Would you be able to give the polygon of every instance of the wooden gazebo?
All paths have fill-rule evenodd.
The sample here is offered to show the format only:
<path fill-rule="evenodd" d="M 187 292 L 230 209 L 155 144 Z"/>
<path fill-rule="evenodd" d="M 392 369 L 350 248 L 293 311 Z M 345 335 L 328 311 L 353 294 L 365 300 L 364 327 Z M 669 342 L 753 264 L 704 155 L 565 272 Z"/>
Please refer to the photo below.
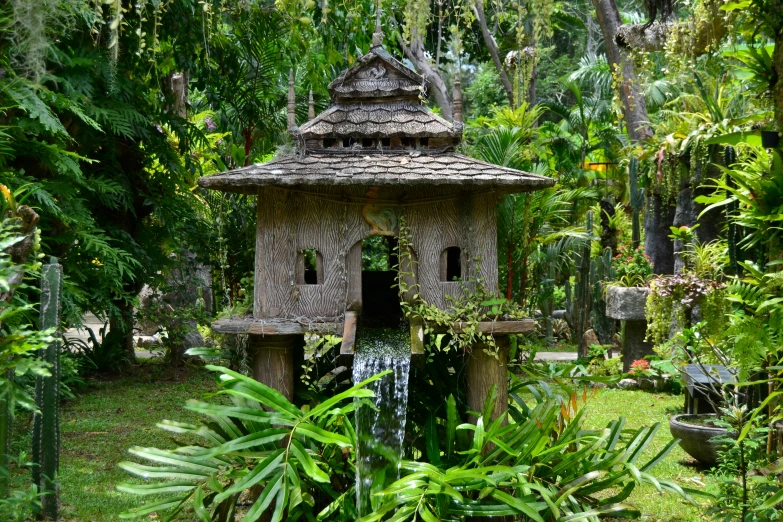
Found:
<path fill-rule="evenodd" d="M 309 121 L 296 127 L 293 71 L 289 81 L 288 126 L 297 151 L 271 161 L 199 179 L 203 188 L 258 195 L 258 210 L 253 317 L 218 320 L 212 327 L 220 333 L 250 334 L 255 378 L 292 398 L 294 383 L 294 352 L 306 332 L 343 333 L 342 353 L 351 354 L 356 324 L 362 317 L 393 310 L 392 301 L 399 306 L 399 298 L 391 287 L 394 276 L 362 273 L 362 240 L 372 235 L 386 236 L 394 242 L 402 215 L 410 232 L 418 292 L 425 301 L 446 308 L 446 297 L 461 291 L 455 277 L 466 281 L 477 278 L 493 292 L 498 286 L 496 220 L 498 197 L 503 194 L 530 191 L 552 186 L 552 179 L 482 162 L 455 152 L 462 136 L 462 109 L 458 80 L 454 92 L 454 122 L 445 121 L 424 105 L 425 80 L 388 53 L 381 44 L 380 34 L 376 32 L 371 50 L 329 85 L 332 102 L 328 109 L 315 117 L 311 96 Z M 490 384 L 497 383 L 503 396 L 507 371 L 494 360 L 482 361 L 482 350 L 476 350 L 468 366 L 469 395 L 482 401 Z M 502 335 L 531 329 L 530 320 L 481 324 L 482 328 Z"/>

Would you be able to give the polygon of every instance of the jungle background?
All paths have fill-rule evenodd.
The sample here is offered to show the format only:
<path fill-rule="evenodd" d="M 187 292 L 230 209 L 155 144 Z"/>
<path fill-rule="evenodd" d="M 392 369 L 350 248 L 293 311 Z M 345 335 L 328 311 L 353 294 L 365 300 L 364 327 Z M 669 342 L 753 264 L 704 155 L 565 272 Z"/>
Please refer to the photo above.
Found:
<path fill-rule="evenodd" d="M 186 0 L 1 0 L 0 5 L 0 176 L 3 261 L 1 369 L 3 397 L 18 411 L 34 409 L 27 392 L 33 375 L 47 372 L 30 361 L 50 339 L 39 331 L 40 267 L 52 257 L 63 266 L 62 329 L 80 327 L 89 312 L 108 326 L 85 341 L 66 343 L 62 366 L 63 400 L 76 402 L 94 378 L 132 373 L 137 362 L 134 335 L 148 324 L 167 333 L 159 342 L 169 372 L 182 372 L 187 348 L 230 341 L 213 337 L 207 326 L 216 316 L 247 313 L 252 307 L 256 201 L 252 197 L 203 191 L 196 184 L 199 177 L 272 159 L 292 147 L 286 128 L 288 74 L 295 72 L 297 122 L 305 121 L 311 91 L 318 113 L 329 105 L 328 83 L 369 49 L 378 9 L 387 49 L 426 78 L 428 106 L 450 120 L 455 78 L 461 82 L 466 117 L 462 152 L 485 161 L 552 177 L 557 185 L 535 193 L 506 196 L 499 205 L 500 295 L 540 320 L 539 332 L 519 345 L 520 362 L 537 350 L 564 346 L 587 361 L 592 344 L 583 337 L 592 328 L 600 346 L 610 347 L 620 333 L 600 315 L 601 297 L 590 290 L 598 281 L 630 287 L 647 285 L 654 276 L 680 275 L 679 288 L 704 280 L 726 288 L 732 299 L 711 311 L 713 321 L 687 323 L 685 346 L 726 332 L 730 356 L 748 376 L 760 367 L 775 369 L 780 356 L 781 240 L 783 197 L 780 133 L 783 129 L 783 0 L 592 0 L 446 0 L 320 1 Z M 566 309 L 563 319 L 550 319 L 554 310 Z M 30 444 L 22 435 L 14 448 Z"/>

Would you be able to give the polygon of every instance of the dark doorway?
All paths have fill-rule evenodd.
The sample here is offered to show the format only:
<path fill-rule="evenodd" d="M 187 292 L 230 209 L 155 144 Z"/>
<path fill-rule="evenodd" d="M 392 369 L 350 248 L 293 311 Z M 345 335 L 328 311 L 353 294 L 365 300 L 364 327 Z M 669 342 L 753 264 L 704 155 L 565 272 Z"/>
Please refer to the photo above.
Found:
<path fill-rule="evenodd" d="M 369 327 L 388 328 L 398 328 L 404 319 L 396 284 L 397 266 L 398 262 L 396 254 L 397 238 L 389 236 L 370 236 L 362 241 L 362 324 Z"/>

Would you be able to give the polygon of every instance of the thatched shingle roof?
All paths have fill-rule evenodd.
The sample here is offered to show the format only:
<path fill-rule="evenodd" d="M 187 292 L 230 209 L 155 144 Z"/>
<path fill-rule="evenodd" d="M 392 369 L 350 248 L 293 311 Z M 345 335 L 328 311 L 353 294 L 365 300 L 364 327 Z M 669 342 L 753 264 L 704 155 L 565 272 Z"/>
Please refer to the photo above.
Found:
<path fill-rule="evenodd" d="M 398 101 L 380 104 L 372 103 L 339 104 L 331 107 L 315 118 L 300 127 L 301 136 L 306 139 L 333 137 L 430 137 L 459 137 L 452 124 L 421 105 L 413 105 L 404 101 Z"/>
<path fill-rule="evenodd" d="M 254 193 L 258 186 L 338 185 L 387 186 L 414 185 L 440 185 L 481 186 L 497 189 L 502 192 L 522 192 L 545 188 L 553 185 L 553 179 L 491 164 L 453 152 L 424 151 L 398 152 L 365 151 L 357 150 L 348 152 L 318 152 L 288 155 L 264 164 L 254 165 L 199 179 L 199 185 L 204 188 L 243 193 Z"/>
<path fill-rule="evenodd" d="M 423 105 L 424 79 L 394 58 L 381 45 L 377 45 L 329 85 L 333 103 L 332 107 L 298 128 L 291 124 L 290 129 L 297 142 L 297 152 L 264 164 L 255 165 L 199 179 L 199 185 L 205 188 L 244 193 L 255 193 L 261 186 L 349 186 L 438 186 L 443 185 L 473 187 L 508 192 L 525 192 L 554 185 L 552 179 L 490 164 L 453 152 L 461 137 L 462 123 L 448 122 Z M 293 102 L 294 94 L 292 85 L 290 91 L 289 119 L 294 120 Z"/>

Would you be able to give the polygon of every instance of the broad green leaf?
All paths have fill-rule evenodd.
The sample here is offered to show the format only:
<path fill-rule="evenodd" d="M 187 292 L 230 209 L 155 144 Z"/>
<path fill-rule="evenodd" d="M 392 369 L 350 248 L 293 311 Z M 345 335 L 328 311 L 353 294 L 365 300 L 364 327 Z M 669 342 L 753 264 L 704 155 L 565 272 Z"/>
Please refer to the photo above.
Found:
<path fill-rule="evenodd" d="M 300 442 L 295 439 L 291 441 L 291 452 L 299 461 L 306 474 L 318 482 L 329 483 L 330 479 L 328 475 L 316 465 L 312 458 Z"/>
<path fill-rule="evenodd" d="M 192 482 L 180 481 L 167 482 L 151 484 L 130 484 L 128 483 L 120 484 L 115 488 L 120 491 L 137 495 L 145 495 L 186 492 L 195 489 L 196 485 Z"/>
<path fill-rule="evenodd" d="M 271 504 L 282 487 L 283 482 L 284 472 L 280 470 L 269 482 L 243 518 L 241 522 L 254 522 L 260 518 L 261 516 Z"/>
<path fill-rule="evenodd" d="M 450 394 L 447 400 L 446 408 L 447 412 L 446 439 L 446 457 L 451 458 L 454 452 L 454 448 L 456 437 L 456 428 L 459 420 L 457 414 L 456 401 L 452 393 Z"/>
<path fill-rule="evenodd" d="M 134 508 L 124 512 L 119 515 L 119 518 L 126 519 L 136 518 L 148 515 L 155 512 L 161 512 L 176 507 L 189 497 L 186 495 L 182 496 L 170 497 L 164 500 L 147 504 L 138 508 Z"/>
<path fill-rule="evenodd" d="M 351 443 L 345 436 L 335 433 L 326 431 L 319 427 L 314 425 L 302 422 L 295 426 L 294 433 L 296 434 L 305 436 L 326 444 L 335 444 L 341 447 L 350 447 Z"/>
<path fill-rule="evenodd" d="M 153 478 L 180 480 L 202 480 L 209 476 L 210 472 L 177 467 L 168 467 L 148 466 L 139 464 L 132 462 L 127 461 L 118 463 L 118 467 L 135 476 L 146 479 Z"/>
<path fill-rule="evenodd" d="M 240 382 L 249 391 L 253 393 L 250 397 L 268 407 L 282 413 L 287 413 L 297 418 L 302 418 L 302 412 L 292 404 L 278 391 L 242 374 L 221 366 L 207 365 L 204 367 L 209 370 L 222 373 L 221 380 L 224 387 L 230 379 Z"/>
<path fill-rule="evenodd" d="M 254 467 L 251 471 L 224 491 L 216 496 L 215 501 L 219 503 L 233 495 L 239 493 L 252 487 L 272 473 L 278 471 L 278 467 L 285 457 L 285 452 L 282 447 L 270 455 L 260 463 Z"/>
<path fill-rule="evenodd" d="M 521 513 L 525 515 L 529 518 L 538 522 L 544 522 L 544 519 L 539 515 L 538 511 L 519 499 L 500 490 L 496 490 L 492 493 L 492 497 L 510 506 Z"/>

